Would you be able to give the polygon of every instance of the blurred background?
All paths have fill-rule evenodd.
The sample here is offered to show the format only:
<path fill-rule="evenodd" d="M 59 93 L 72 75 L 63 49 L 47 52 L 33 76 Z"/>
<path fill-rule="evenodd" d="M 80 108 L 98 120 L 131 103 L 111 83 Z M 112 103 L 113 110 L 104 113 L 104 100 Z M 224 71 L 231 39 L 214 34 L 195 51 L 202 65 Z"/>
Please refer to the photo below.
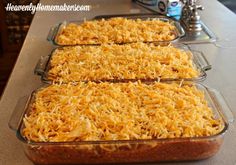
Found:
<path fill-rule="evenodd" d="M 8 4 L 6 3 L 19 4 L 24 4 L 26 5 L 31 3 L 32 2 L 33 4 L 37 4 L 39 0 L 20 0 L 22 1 L 16 0 L 1 0 L 0 3 L 0 57 L 0 98 L 3 91 L 16 60 L 19 53 L 22 45 L 27 33 L 31 23 L 33 16 L 30 12 L 6 12 L 4 7 Z"/>
<path fill-rule="evenodd" d="M 4 7 L 8 4 L 7 3 L 27 5 L 31 3 L 36 4 L 37 4 L 39 0 L 1 0 L 0 3 L 0 58 L 0 98 L 11 72 L 13 68 L 25 38 L 31 23 L 33 16 L 30 12 L 6 12 Z M 231 10 L 235 13 L 236 13 L 236 0 L 218 0 Z"/>
<path fill-rule="evenodd" d="M 217 0 L 226 6 L 228 8 L 235 13 L 236 13 L 236 0 Z"/>

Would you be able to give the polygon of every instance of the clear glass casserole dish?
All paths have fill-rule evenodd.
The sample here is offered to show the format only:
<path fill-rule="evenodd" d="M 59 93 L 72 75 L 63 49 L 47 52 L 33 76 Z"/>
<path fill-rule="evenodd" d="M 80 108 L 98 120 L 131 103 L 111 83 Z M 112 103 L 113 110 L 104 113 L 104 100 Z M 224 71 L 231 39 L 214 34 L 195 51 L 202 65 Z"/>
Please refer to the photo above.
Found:
<path fill-rule="evenodd" d="M 216 154 L 219 150 L 223 142 L 224 135 L 228 129 L 230 122 L 233 122 L 233 115 L 221 94 L 215 90 L 206 87 L 198 83 L 194 83 L 198 89 L 204 92 L 208 104 L 214 112 L 215 118 L 222 120 L 224 127 L 222 131 L 215 135 L 210 136 L 186 138 L 168 138 L 164 139 L 134 140 L 95 141 L 63 142 L 35 142 L 27 140 L 22 133 L 24 126 L 22 118 L 30 112 L 32 103 L 34 102 L 34 95 L 39 89 L 33 92 L 30 97 L 24 98 L 19 101 L 14 112 L 9 122 L 9 127 L 15 131 L 16 131 L 16 135 L 23 145 L 26 156 L 35 164 L 88 164 L 121 163 L 161 162 L 170 161 L 188 161 L 206 159 Z"/>
<path fill-rule="evenodd" d="M 112 78 L 106 79 L 102 79 L 100 75 L 98 80 L 97 78 L 87 80 L 78 78 L 79 79 L 72 79 L 68 80 L 61 77 L 59 82 L 67 83 L 67 80 L 68 82 L 79 81 L 92 81 L 96 82 L 103 81 L 108 81 L 112 82 L 117 80 L 121 82 L 121 81 L 125 82 L 138 80 L 145 81 L 149 80 L 150 81 L 170 81 L 183 80 L 181 79 L 188 81 L 201 81 L 205 80 L 206 76 L 207 76 L 206 71 L 211 69 L 211 66 L 202 52 L 192 50 L 187 46 L 182 44 L 174 43 L 176 44 L 172 44 L 174 48 L 180 49 L 182 51 L 186 52 L 188 55 L 189 60 L 192 64 L 193 65 L 191 69 L 195 70 L 199 72 L 198 76 L 190 78 L 186 77 L 168 77 L 158 76 L 153 79 L 154 78 L 149 78 L 147 73 L 143 72 L 143 70 L 142 69 L 142 74 L 146 74 L 144 78 L 138 78 L 132 79 L 128 78 L 131 73 L 135 73 L 135 75 L 137 71 L 133 72 L 133 66 L 129 72 L 128 77 L 125 77 L 124 73 L 117 70 L 115 70 L 113 74 L 109 69 L 109 76 Z M 65 48 L 71 48 L 69 47 L 61 47 L 53 50 L 50 55 L 41 57 L 36 66 L 34 72 L 37 75 L 41 76 L 41 80 L 46 83 L 52 83 L 52 79 L 50 79 L 49 71 L 51 70 L 51 61 L 54 54 L 56 54 L 57 50 L 62 50 Z M 75 72 L 81 73 L 77 69 L 74 71 L 69 70 L 69 74 L 72 75 L 72 74 L 76 75 Z M 161 43 L 157 42 L 159 43 L 153 43 L 151 44 L 165 46 L 169 43 Z M 165 68 L 168 68 L 163 64 L 164 67 L 160 72 L 164 73 L 166 71 L 170 72 Z M 119 72 L 120 75 L 121 73 L 123 78 L 117 78 L 115 75 Z M 188 74 L 189 68 L 188 70 L 183 72 L 179 71 L 181 75 L 182 74 Z M 56 74 L 52 76 L 56 79 L 54 81 L 58 82 L 57 79 L 59 79 Z M 73 63 L 77 63 L 77 66 L 79 62 L 74 59 L 74 53 L 73 55 Z M 98 71 L 90 69 L 89 69 L 93 74 Z M 142 44 L 147 46 L 150 44 Z M 100 68 L 102 68 L 103 64 L 101 64 Z M 128 44 L 123 45 L 127 47 Z M 97 46 L 89 46 L 91 47 L 95 47 Z M 129 70 L 125 70 L 126 73 Z M 159 71 L 160 70 L 155 71 L 158 73 Z M 72 47 L 72 49 L 74 48 L 76 47 Z M 135 76 L 139 76 L 138 74 Z M 96 57 L 95 62 L 97 59 Z M 152 69 L 154 68 L 149 68 Z"/>
<path fill-rule="evenodd" d="M 185 35 L 185 32 L 180 23 L 168 17 L 160 15 L 148 14 L 128 14 L 126 15 L 105 15 L 97 16 L 93 19 L 91 21 L 93 20 L 108 19 L 112 18 L 117 17 L 125 18 L 134 20 L 138 19 L 145 20 L 149 19 L 152 20 L 158 20 L 169 23 L 175 27 L 173 31 L 170 32 L 174 35 L 174 38 L 170 40 L 166 40 L 162 42 L 172 42 L 177 41 L 177 40 Z M 102 43 L 98 43 L 90 44 L 92 43 L 84 44 L 72 44 L 74 43 L 68 44 L 62 44 L 58 42 L 58 37 L 62 32 L 68 24 L 73 23 L 79 25 L 83 23 L 85 21 L 83 20 L 79 21 L 65 21 L 56 25 L 50 29 L 49 33 L 47 37 L 47 40 L 53 44 L 59 46 L 64 46 L 83 45 L 98 45 Z M 142 41 L 145 42 L 156 42 L 158 41 L 150 40 L 152 41 L 146 40 Z M 129 42 L 113 42 L 116 43 L 122 44 L 127 43 L 131 43 Z M 131 41 L 134 42 L 139 42 L 138 40 L 136 41 Z M 157 42 L 161 42 L 163 41 L 159 41 Z"/>

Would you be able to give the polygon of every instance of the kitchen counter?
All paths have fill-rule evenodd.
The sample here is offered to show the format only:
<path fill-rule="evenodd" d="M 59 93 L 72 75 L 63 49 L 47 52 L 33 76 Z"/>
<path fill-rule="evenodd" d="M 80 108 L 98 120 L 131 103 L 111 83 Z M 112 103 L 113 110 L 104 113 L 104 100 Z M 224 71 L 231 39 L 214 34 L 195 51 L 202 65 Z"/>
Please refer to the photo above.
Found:
<path fill-rule="evenodd" d="M 29 95 L 33 90 L 43 85 L 41 82 L 40 77 L 33 74 L 34 68 L 41 55 L 42 56 L 48 55 L 54 47 L 46 39 L 49 29 L 54 25 L 65 20 L 90 19 L 97 15 L 112 14 L 124 14 L 142 12 L 150 12 L 131 2 L 131 0 L 107 1 L 103 0 L 83 1 L 70 0 L 65 2 L 68 4 L 72 4 L 77 3 L 81 4 L 92 5 L 92 9 L 88 12 L 37 12 L 35 15 L 17 61 L 1 99 L 0 104 L 0 165 L 31 165 L 31 163 L 24 154 L 21 142 L 16 138 L 15 133 L 8 126 L 8 122 L 11 115 L 19 98 Z M 236 117 L 236 100 L 236 78 L 235 74 L 236 68 L 236 35 L 235 31 L 236 27 L 236 15 L 215 0 L 202 0 L 201 4 L 205 7 L 205 10 L 201 12 L 202 18 L 206 25 L 218 36 L 218 41 L 214 44 L 199 44 L 191 45 L 191 48 L 201 51 L 205 54 L 207 58 L 212 65 L 212 70 L 208 71 L 208 78 L 202 83 L 218 90 L 222 93 Z M 209 159 L 195 162 L 175 163 L 173 164 L 200 165 L 236 165 L 236 127 L 232 123 L 228 132 L 226 133 L 225 140 L 219 152 L 213 157 Z M 59 0 L 52 1 L 48 0 L 42 0 L 41 4 L 64 4 Z"/>

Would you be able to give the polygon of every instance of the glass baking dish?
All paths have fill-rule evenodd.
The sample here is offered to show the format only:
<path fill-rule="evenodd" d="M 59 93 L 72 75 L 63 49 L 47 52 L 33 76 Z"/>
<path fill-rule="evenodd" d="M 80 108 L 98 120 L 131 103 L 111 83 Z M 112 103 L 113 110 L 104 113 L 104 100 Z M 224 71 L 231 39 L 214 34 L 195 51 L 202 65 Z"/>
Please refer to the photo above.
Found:
<path fill-rule="evenodd" d="M 23 145 L 26 156 L 35 164 L 90 164 L 121 163 L 161 162 L 170 161 L 189 161 L 205 159 L 215 155 L 219 150 L 223 142 L 224 135 L 228 129 L 230 122 L 233 122 L 234 117 L 221 94 L 215 90 L 198 83 L 181 82 L 184 83 L 188 83 L 192 85 L 196 85 L 196 87 L 204 92 L 208 104 L 212 109 L 216 118 L 221 120 L 224 127 L 222 131 L 216 135 L 210 136 L 186 138 L 172 138 L 162 139 L 140 140 L 92 141 L 68 142 L 38 142 L 28 141 L 22 134 L 22 129 L 24 128 L 23 121 L 23 117 L 30 112 L 31 105 L 34 103 L 34 97 L 38 90 L 32 92 L 31 96 L 20 99 L 15 109 L 9 122 L 9 127 L 15 131 L 16 135 Z"/>
<path fill-rule="evenodd" d="M 195 67 L 199 72 L 200 73 L 198 77 L 188 78 L 183 78 L 183 80 L 188 81 L 201 81 L 205 80 L 206 76 L 207 76 L 206 71 L 211 69 L 211 66 L 204 55 L 203 54 L 203 53 L 198 51 L 192 50 L 187 46 L 183 44 L 175 43 L 171 44 L 175 47 L 185 51 L 189 52 L 192 57 L 193 67 Z M 50 79 L 49 81 L 48 73 L 51 67 L 50 66 L 50 61 L 53 55 L 55 50 L 59 49 L 63 49 L 63 47 L 61 47 L 53 50 L 50 55 L 46 56 L 42 56 L 39 60 L 34 70 L 34 73 L 37 75 L 41 76 L 41 80 L 46 83 L 52 83 Z M 180 80 L 180 78 L 165 78 L 157 77 L 154 79 L 140 79 L 138 80 L 144 81 L 148 80 L 153 81 L 173 81 Z M 135 81 L 138 79 L 119 79 L 113 78 L 115 79 L 97 80 L 90 80 L 95 82 L 98 81 L 109 81 L 111 82 L 119 80 L 121 82 Z M 169 43 L 160 43 L 158 42 L 153 44 L 165 46 Z M 85 80 L 80 80 L 83 81 Z M 68 82 L 63 82 L 66 83 Z"/>
<path fill-rule="evenodd" d="M 162 20 L 160 21 L 168 22 L 175 27 L 175 30 L 173 30 L 173 35 L 174 33 L 175 37 L 173 40 L 167 40 L 162 42 L 172 42 L 177 41 L 177 40 L 185 35 L 185 32 L 183 28 L 180 24 L 180 23 L 176 21 L 171 18 L 165 16 L 152 14 L 128 14 L 124 15 L 105 15 L 97 16 L 91 20 L 98 20 L 104 18 L 104 19 L 108 19 L 114 17 L 122 17 L 130 19 L 140 19 L 144 20 L 149 19 Z M 85 20 L 81 20 L 79 21 L 65 21 L 56 25 L 50 29 L 47 39 L 49 41 L 53 44 L 59 46 L 63 46 L 82 45 L 88 45 L 86 44 L 70 44 L 72 45 L 66 44 L 68 45 L 61 44 L 57 42 L 57 38 L 65 27 L 66 26 L 70 23 L 74 23 L 79 25 L 83 23 L 84 21 Z M 96 44 L 87 44 L 90 45 L 99 45 L 100 43 Z M 154 41 L 144 41 L 147 42 L 156 42 Z M 124 44 L 125 42 L 123 43 L 118 43 L 120 44 Z M 163 41 L 159 41 L 157 42 L 161 42 Z M 139 41 L 134 41 L 137 42 Z"/>

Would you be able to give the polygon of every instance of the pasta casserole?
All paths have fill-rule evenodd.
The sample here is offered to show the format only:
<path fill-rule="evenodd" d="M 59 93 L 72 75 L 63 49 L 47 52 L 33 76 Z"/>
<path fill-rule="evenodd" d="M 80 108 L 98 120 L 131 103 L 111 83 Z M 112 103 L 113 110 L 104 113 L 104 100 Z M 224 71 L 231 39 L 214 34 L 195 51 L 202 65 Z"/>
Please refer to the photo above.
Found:
<path fill-rule="evenodd" d="M 107 20 L 103 19 L 99 20 L 86 21 L 79 25 L 73 23 L 67 24 L 58 35 L 56 39 L 57 43 L 63 45 L 91 44 L 114 43 L 124 43 L 142 41 L 148 42 L 155 41 L 169 41 L 173 40 L 177 37 L 174 31 L 176 27 L 172 25 L 168 22 L 166 22 L 156 19 L 149 19 L 145 20 L 137 19 L 136 20 L 118 17 L 112 18 Z"/>
<path fill-rule="evenodd" d="M 88 81 L 111 80 L 118 80 L 131 79 L 135 80 L 140 79 L 158 79 L 156 78 L 165 79 L 185 79 L 196 78 L 200 75 L 200 71 L 196 67 L 193 62 L 193 56 L 191 52 L 180 49 L 170 45 L 168 46 L 157 46 L 153 44 L 135 43 L 130 44 L 120 45 L 113 44 L 111 45 L 91 46 L 83 46 L 65 47 L 56 49 L 52 55 L 48 72 L 48 79 L 54 81 L 61 81 L 65 82 L 78 81 Z"/>
<path fill-rule="evenodd" d="M 54 84 L 37 91 L 34 102 L 29 113 L 25 116 L 23 120 L 25 127 L 22 134 L 29 140 L 37 142 L 53 142 L 76 141 L 90 141 L 113 140 L 155 139 L 194 137 L 210 136 L 219 133 L 224 127 L 221 120 L 215 118 L 212 110 L 205 99 L 204 93 L 193 85 L 187 84 L 181 86 L 176 83 L 169 84 L 156 82 L 151 84 L 147 84 L 139 82 L 131 83 L 106 83 L 108 82 L 98 83 L 91 82 L 85 83 L 81 82 L 76 85 L 70 84 Z"/>

